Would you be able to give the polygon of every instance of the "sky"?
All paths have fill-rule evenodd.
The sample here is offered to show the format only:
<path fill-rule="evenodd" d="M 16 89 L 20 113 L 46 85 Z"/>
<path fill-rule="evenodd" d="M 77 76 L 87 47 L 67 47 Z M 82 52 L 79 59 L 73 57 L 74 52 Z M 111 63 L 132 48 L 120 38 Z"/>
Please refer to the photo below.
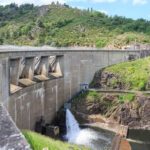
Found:
<path fill-rule="evenodd" d="M 44 5 L 49 4 L 53 1 L 58 1 L 61 3 L 65 3 L 73 7 L 77 7 L 81 9 L 93 8 L 95 10 L 103 12 L 110 16 L 112 16 L 117 15 L 135 19 L 142 18 L 149 20 L 150 20 L 150 0 L 0 0 L 0 5 L 6 5 L 11 3 L 15 3 L 19 5 L 26 3 L 32 3 L 36 5 Z"/>

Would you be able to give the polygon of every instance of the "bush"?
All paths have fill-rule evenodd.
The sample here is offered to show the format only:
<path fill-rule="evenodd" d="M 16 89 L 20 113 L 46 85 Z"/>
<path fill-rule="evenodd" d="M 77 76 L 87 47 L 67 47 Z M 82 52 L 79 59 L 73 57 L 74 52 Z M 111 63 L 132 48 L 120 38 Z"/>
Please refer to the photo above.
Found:
<path fill-rule="evenodd" d="M 121 103 L 130 102 L 134 100 L 135 96 L 136 95 L 132 94 L 128 93 L 129 94 L 120 94 L 119 97 L 119 102 Z"/>
<path fill-rule="evenodd" d="M 108 42 L 104 39 L 101 39 L 96 42 L 96 47 L 101 48 L 105 47 L 107 43 Z"/>

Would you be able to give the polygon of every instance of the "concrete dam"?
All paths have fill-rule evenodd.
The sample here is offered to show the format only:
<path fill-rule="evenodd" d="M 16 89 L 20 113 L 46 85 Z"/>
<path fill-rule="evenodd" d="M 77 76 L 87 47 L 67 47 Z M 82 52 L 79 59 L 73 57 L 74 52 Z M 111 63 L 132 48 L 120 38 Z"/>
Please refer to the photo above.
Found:
<path fill-rule="evenodd" d="M 0 135 L 3 140 L 0 143 L 0 148 L 8 148 L 9 146 L 15 148 L 11 145 L 14 145 L 21 140 L 24 146 L 27 144 L 18 129 L 27 129 L 34 130 L 35 122 L 40 119 L 42 115 L 48 124 L 53 120 L 56 114 L 59 109 L 64 103 L 70 99 L 77 93 L 81 90 L 81 84 L 85 83 L 89 84 L 92 80 L 96 71 L 105 67 L 122 62 L 128 61 L 132 59 L 137 59 L 148 56 L 150 53 L 150 51 L 146 50 L 106 50 L 75 48 L 55 48 L 33 47 L 0 47 L 0 101 L 1 105 L 0 110 L 0 128 L 2 129 Z M 15 138 L 11 135 L 18 135 L 19 139 Z M 7 140 L 3 138 L 7 136 Z M 8 140 L 14 138 L 14 140 Z M 11 130 L 10 132 L 9 126 Z"/>

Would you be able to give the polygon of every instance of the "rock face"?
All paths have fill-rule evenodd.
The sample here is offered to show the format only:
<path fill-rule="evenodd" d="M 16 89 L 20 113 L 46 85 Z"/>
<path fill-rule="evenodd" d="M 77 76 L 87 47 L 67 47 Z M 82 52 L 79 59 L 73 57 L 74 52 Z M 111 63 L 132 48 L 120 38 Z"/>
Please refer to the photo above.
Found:
<path fill-rule="evenodd" d="M 146 91 L 150 91 L 150 72 L 148 66 L 148 62 L 150 61 L 142 59 L 138 61 L 127 62 L 129 63 L 123 63 L 105 68 L 96 72 L 93 80 L 90 85 L 91 88 L 100 88 L 106 90 L 110 90 L 114 89 L 119 90 L 129 90 Z M 147 62 L 145 61 L 149 61 Z M 142 65 L 142 69 L 141 67 Z"/>
<path fill-rule="evenodd" d="M 146 97 L 137 97 L 137 98 L 134 103 L 130 103 L 121 105 L 118 109 L 113 115 L 112 117 L 119 123 L 124 125 L 128 125 L 131 128 L 137 128 L 150 129 L 150 99 Z"/>
<path fill-rule="evenodd" d="M 91 88 L 95 88 L 110 89 L 124 89 L 127 87 L 124 87 L 123 83 L 119 81 L 119 80 L 118 76 L 112 73 L 106 72 L 104 70 L 104 73 L 102 69 L 101 71 L 96 72 L 93 80 L 90 86 Z"/>
<path fill-rule="evenodd" d="M 91 88 L 101 88 L 101 78 L 102 70 L 100 70 L 96 72 L 94 76 L 94 78 L 91 84 L 90 85 Z"/>

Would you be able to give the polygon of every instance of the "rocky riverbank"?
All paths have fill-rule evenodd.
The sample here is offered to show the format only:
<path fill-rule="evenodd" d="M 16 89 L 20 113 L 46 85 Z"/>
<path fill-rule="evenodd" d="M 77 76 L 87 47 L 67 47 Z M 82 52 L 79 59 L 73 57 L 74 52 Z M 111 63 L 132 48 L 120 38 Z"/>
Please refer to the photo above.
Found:
<path fill-rule="evenodd" d="M 129 128 L 135 128 L 150 129 L 150 95 L 146 95 L 141 93 L 137 93 L 133 94 L 129 93 L 102 93 L 93 91 L 89 91 L 78 96 L 74 99 L 72 105 L 72 109 L 77 117 L 79 122 L 82 123 L 88 123 L 103 122 L 101 123 L 110 122 L 114 122 L 120 124 L 129 126 Z"/>

